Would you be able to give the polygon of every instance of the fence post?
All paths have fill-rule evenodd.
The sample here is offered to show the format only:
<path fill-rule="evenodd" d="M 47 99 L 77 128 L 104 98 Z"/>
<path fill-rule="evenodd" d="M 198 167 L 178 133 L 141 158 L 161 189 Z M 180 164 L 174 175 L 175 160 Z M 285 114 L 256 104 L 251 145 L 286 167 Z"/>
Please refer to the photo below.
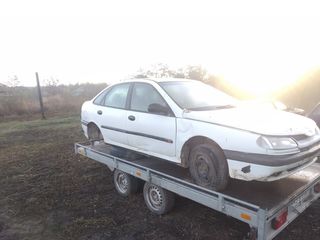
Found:
<path fill-rule="evenodd" d="M 46 119 L 44 112 L 44 108 L 43 104 L 41 91 L 39 79 L 38 72 L 34 73 L 36 74 L 36 78 L 37 84 L 38 94 L 40 106 L 42 117 L 42 119 Z"/>

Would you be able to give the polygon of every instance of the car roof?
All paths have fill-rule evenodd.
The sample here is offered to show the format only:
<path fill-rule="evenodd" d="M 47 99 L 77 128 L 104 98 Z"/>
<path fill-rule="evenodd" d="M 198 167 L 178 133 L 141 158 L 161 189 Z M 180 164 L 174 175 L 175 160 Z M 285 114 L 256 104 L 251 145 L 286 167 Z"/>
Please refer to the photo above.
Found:
<path fill-rule="evenodd" d="M 147 77 L 145 78 L 133 78 L 122 81 L 120 82 L 154 82 L 158 83 L 167 82 L 179 82 L 190 81 L 194 81 L 196 80 L 181 78 L 155 78 Z"/>

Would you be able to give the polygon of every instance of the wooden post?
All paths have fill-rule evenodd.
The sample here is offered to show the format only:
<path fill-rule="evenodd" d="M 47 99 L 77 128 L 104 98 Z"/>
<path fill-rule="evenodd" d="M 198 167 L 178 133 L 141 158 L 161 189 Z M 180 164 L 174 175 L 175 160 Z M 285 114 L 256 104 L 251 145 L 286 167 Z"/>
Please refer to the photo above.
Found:
<path fill-rule="evenodd" d="M 37 84 L 38 94 L 40 106 L 42 117 L 42 119 L 46 119 L 45 117 L 43 104 L 41 91 L 39 79 L 38 72 L 34 73 L 36 74 L 36 78 Z"/>

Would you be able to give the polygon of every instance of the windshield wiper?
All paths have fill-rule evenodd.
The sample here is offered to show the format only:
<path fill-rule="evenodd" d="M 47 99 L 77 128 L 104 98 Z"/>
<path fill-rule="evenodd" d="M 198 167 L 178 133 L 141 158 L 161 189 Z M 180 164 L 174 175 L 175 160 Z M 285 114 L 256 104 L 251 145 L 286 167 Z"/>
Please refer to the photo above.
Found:
<path fill-rule="evenodd" d="M 200 111 L 215 110 L 224 109 L 233 108 L 236 106 L 232 105 L 228 104 L 230 105 L 222 105 L 210 106 L 198 107 L 192 108 L 188 108 L 188 110 L 195 111 Z"/>

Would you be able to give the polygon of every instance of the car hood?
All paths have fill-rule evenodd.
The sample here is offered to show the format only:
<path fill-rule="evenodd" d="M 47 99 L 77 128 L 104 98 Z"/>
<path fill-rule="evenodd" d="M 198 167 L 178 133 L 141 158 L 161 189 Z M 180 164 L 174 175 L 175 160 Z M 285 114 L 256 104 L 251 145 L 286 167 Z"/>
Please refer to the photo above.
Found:
<path fill-rule="evenodd" d="M 202 121 L 240 129 L 266 135 L 277 135 L 281 136 L 288 135 L 297 135 L 304 134 L 310 136 L 314 135 L 316 126 L 315 122 L 312 120 L 303 116 L 283 111 L 270 109 L 265 110 L 261 109 L 254 109 L 243 107 L 235 107 L 235 108 L 211 110 L 209 111 L 186 111 L 182 114 L 184 118 Z"/>

